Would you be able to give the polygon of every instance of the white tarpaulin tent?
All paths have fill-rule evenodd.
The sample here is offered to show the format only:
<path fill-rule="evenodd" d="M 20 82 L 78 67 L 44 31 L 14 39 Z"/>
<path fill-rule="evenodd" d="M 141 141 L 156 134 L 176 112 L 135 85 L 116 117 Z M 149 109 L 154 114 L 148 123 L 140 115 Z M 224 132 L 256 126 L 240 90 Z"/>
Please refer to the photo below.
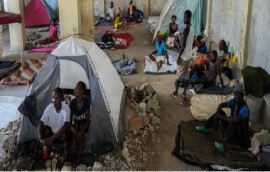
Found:
<path fill-rule="evenodd" d="M 39 120 L 48 104 L 50 103 L 53 90 L 57 87 L 74 89 L 77 82 L 81 80 L 88 84 L 90 88 L 92 107 L 91 122 L 86 141 L 85 152 L 101 154 L 113 149 L 117 149 L 118 150 L 123 138 L 124 130 L 122 109 L 124 102 L 124 84 L 114 68 L 109 58 L 95 43 L 82 40 L 75 37 L 71 37 L 66 41 L 61 43 L 51 54 L 33 83 L 32 89 L 30 94 L 21 105 L 19 108 L 20 112 L 25 115 L 23 121 L 23 125 L 20 137 L 20 143 L 24 142 L 28 140 L 37 138 L 37 127 Z"/>

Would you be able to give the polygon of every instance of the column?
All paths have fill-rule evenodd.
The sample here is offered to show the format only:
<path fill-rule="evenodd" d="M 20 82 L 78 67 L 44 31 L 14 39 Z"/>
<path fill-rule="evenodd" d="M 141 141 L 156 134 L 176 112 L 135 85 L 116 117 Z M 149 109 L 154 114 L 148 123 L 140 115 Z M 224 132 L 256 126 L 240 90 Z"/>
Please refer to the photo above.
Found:
<path fill-rule="evenodd" d="M 238 63 L 240 66 L 240 68 L 243 68 L 247 66 L 248 56 L 249 39 L 250 35 L 250 29 L 251 15 L 253 3 L 253 0 L 243 1 L 243 2 L 243 7 L 241 31 L 241 38 L 239 54 L 238 61 L 239 59 Z"/>
<path fill-rule="evenodd" d="M 17 14 L 21 14 L 22 19 L 22 23 L 17 23 L 9 24 L 10 42 L 10 51 L 20 51 L 24 50 L 26 43 L 26 37 L 24 19 L 24 4 L 23 6 L 24 1 L 22 0 L 8 0 L 6 5 L 8 10 L 8 12 L 16 13 Z"/>
<path fill-rule="evenodd" d="M 207 12 L 206 19 L 205 34 L 209 37 L 210 37 L 212 30 L 211 32 L 212 18 L 212 0 L 208 0 L 207 3 Z M 210 39 L 211 41 L 211 38 Z"/>
<path fill-rule="evenodd" d="M 94 0 L 81 0 L 81 15 L 82 33 L 85 35 L 81 36 L 79 36 L 83 39 L 89 41 L 94 41 Z"/>
<path fill-rule="evenodd" d="M 59 6 L 59 16 L 60 28 L 61 38 L 64 38 L 71 35 L 76 34 L 81 34 L 81 1 L 79 0 L 58 0 Z"/>
<path fill-rule="evenodd" d="M 145 17 L 149 17 L 150 15 L 150 0 L 144 0 L 144 6 L 143 10 Z"/>
<path fill-rule="evenodd" d="M 3 57 L 3 38 L 2 29 L 2 25 L 0 25 L 0 61 Z M 0 10 L 2 8 L 3 4 L 0 3 Z"/>
<path fill-rule="evenodd" d="M 105 5 L 105 0 L 100 0 L 98 1 L 99 3 L 98 7 L 99 11 L 99 15 L 102 17 L 105 17 L 105 10 L 106 12 Z"/>

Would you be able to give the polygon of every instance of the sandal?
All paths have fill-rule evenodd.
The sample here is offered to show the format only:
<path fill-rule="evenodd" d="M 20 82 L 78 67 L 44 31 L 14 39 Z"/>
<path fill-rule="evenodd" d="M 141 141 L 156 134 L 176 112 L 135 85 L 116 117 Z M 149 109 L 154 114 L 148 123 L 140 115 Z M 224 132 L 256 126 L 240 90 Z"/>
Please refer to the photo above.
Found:
<path fill-rule="evenodd" d="M 178 99 L 179 97 L 179 96 L 174 94 L 174 92 L 173 92 L 170 94 L 173 98 Z"/>
<path fill-rule="evenodd" d="M 179 104 L 183 107 L 187 107 L 191 106 L 191 103 L 189 101 L 185 101 L 185 100 Z"/>

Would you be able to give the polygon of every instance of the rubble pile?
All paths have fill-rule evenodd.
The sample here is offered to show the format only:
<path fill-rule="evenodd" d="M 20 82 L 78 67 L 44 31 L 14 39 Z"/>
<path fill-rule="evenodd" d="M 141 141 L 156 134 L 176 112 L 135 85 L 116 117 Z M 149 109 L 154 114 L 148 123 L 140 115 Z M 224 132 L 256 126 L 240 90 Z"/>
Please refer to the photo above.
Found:
<path fill-rule="evenodd" d="M 145 165 L 151 161 L 150 156 L 155 154 L 152 150 L 152 145 L 156 142 L 156 138 L 155 131 L 158 131 L 160 128 L 160 119 L 162 112 L 158 100 L 156 92 L 150 84 L 144 84 L 139 87 L 138 86 L 126 85 L 126 89 L 127 93 L 126 97 L 125 116 L 125 125 L 126 127 L 124 140 L 123 144 L 123 148 L 121 152 L 112 152 L 105 155 L 99 157 L 98 161 L 94 163 L 93 167 L 87 167 L 81 164 L 75 169 L 81 171 L 89 170 L 98 171 L 103 171 L 105 170 L 110 171 L 119 170 L 123 171 L 134 170 L 145 170 Z M 21 127 L 19 122 L 13 129 L 11 134 L 9 136 L 5 141 L 4 146 L 5 153 L 3 157 L 2 161 L 0 161 L 0 170 L 7 170 L 11 171 L 16 169 L 16 162 L 15 158 L 16 152 L 18 133 L 18 129 Z M 145 103 L 145 116 L 141 114 L 139 104 L 141 103 Z"/>
<path fill-rule="evenodd" d="M 125 108 L 126 125 L 125 138 L 124 140 L 122 154 L 116 153 L 110 153 L 100 157 L 99 162 L 103 165 L 99 169 L 112 171 L 113 170 L 119 170 L 123 171 L 130 170 L 144 170 L 147 162 L 151 161 L 150 156 L 155 154 L 151 150 L 151 143 L 155 143 L 155 131 L 160 130 L 160 117 L 162 112 L 157 99 L 157 95 L 155 91 L 150 84 L 143 84 L 142 86 L 138 87 L 130 85 L 126 86 L 127 90 L 126 109 Z M 139 103 L 146 103 L 146 116 L 140 116 L 139 109 Z"/>
<path fill-rule="evenodd" d="M 21 122 L 22 118 L 20 118 L 16 121 L 10 122 L 8 126 L 3 130 L 2 131 L 3 134 L 7 135 L 7 137 L 4 142 L 3 145 L 4 152 L 3 156 L 0 157 L 0 171 L 10 171 L 16 169 L 17 162 L 16 161 L 16 156 L 17 146 L 19 135 L 20 130 L 21 126 Z"/>

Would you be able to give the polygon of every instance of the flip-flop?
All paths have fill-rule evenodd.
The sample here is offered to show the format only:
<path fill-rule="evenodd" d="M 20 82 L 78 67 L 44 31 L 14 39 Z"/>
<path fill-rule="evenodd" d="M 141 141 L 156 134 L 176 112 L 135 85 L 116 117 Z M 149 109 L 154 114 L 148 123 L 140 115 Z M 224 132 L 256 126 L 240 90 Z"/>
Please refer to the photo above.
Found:
<path fill-rule="evenodd" d="M 179 104 L 183 107 L 187 107 L 191 106 L 191 103 L 186 101 L 184 101 Z"/>
<path fill-rule="evenodd" d="M 182 97 L 183 99 L 183 101 L 190 102 L 192 101 L 190 100 L 186 97 Z"/>
<path fill-rule="evenodd" d="M 176 99 L 178 99 L 180 97 L 173 94 L 175 92 L 173 92 L 169 95 L 172 95 L 170 96 Z"/>

